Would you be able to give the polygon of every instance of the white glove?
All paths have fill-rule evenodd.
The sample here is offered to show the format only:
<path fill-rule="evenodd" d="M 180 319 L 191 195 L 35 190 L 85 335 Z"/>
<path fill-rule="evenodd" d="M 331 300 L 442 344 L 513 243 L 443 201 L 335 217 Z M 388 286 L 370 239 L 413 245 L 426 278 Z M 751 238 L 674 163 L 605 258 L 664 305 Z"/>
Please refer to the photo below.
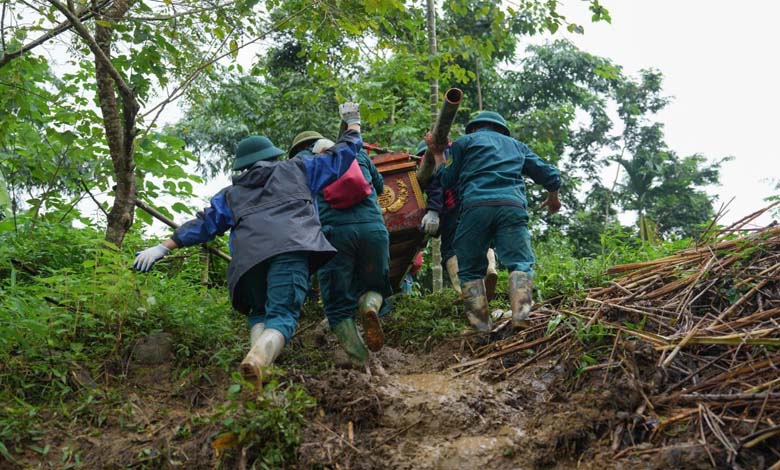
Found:
<path fill-rule="evenodd" d="M 351 102 L 347 102 L 339 105 L 339 114 L 342 120 L 348 125 L 356 124 L 360 124 L 361 122 L 359 107 L 358 103 Z"/>
<path fill-rule="evenodd" d="M 440 220 L 438 212 L 430 210 L 426 212 L 426 213 L 422 220 L 421 225 L 423 232 L 430 235 L 434 235 L 439 231 Z"/>
<path fill-rule="evenodd" d="M 159 245 L 144 250 L 136 254 L 136 258 L 133 265 L 134 268 L 142 272 L 146 272 L 150 270 L 154 264 L 166 255 L 170 254 L 171 250 L 166 247 L 162 244 L 157 244 Z"/>

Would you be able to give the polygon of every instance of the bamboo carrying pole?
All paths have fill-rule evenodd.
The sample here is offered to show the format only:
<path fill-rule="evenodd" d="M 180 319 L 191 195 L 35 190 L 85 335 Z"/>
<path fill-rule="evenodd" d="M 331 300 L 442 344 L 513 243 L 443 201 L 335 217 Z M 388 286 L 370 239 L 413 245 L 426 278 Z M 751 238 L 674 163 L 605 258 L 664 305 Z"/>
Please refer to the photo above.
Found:
<path fill-rule="evenodd" d="M 450 88 L 444 95 L 444 99 L 440 111 L 436 113 L 438 93 L 438 85 L 431 84 L 431 114 L 435 117 L 432 123 L 432 132 L 435 142 L 439 145 L 446 145 L 449 141 L 449 133 L 456 114 L 463 97 L 463 91 L 457 88 Z M 432 177 L 435 166 L 435 161 L 432 152 L 426 151 L 425 155 L 417 172 L 417 179 L 421 186 L 425 187 Z"/>
<path fill-rule="evenodd" d="M 136 198 L 135 201 L 135 205 L 157 219 L 170 227 L 175 229 L 180 226 L 171 220 L 154 208 Z M 209 252 L 229 262 L 231 261 L 231 257 L 218 249 L 208 245 L 204 245 Z"/>

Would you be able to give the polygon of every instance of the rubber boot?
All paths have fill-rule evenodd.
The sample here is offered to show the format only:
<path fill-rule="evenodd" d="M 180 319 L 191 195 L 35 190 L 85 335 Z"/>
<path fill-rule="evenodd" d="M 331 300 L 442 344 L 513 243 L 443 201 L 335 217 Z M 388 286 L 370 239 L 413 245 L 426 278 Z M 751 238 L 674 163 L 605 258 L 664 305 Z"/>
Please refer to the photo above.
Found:
<path fill-rule="evenodd" d="M 514 327 L 519 328 L 528 327 L 530 324 L 528 320 L 533 303 L 532 293 L 533 283 L 532 279 L 527 272 L 514 271 L 509 274 L 509 295 L 512 312 L 512 323 Z"/>
<path fill-rule="evenodd" d="M 484 281 L 482 278 L 476 280 L 467 282 L 462 284 L 465 312 L 469 321 L 475 329 L 481 332 L 489 332 L 492 328 L 490 316 L 488 310 Z"/>
<path fill-rule="evenodd" d="M 497 274 L 495 253 L 493 249 L 488 249 L 487 254 L 488 266 L 486 272 L 485 280 L 486 298 L 489 303 L 495 296 L 495 291 L 498 277 Z"/>
<path fill-rule="evenodd" d="M 379 351 L 383 347 L 384 341 L 384 336 L 378 314 L 381 308 L 383 299 L 381 295 L 374 291 L 368 291 L 360 297 L 358 304 L 358 309 L 363 321 L 364 332 L 365 336 L 365 343 L 371 351 Z"/>
<path fill-rule="evenodd" d="M 252 326 L 250 330 L 250 348 L 254 346 L 262 333 L 264 329 L 264 323 L 257 323 Z"/>
<path fill-rule="evenodd" d="M 240 371 L 245 380 L 254 384 L 256 390 L 262 389 L 264 369 L 271 365 L 278 356 L 282 349 L 285 343 L 285 339 L 282 333 L 274 329 L 264 329 L 240 365 Z"/>
<path fill-rule="evenodd" d="M 352 362 L 357 365 L 364 366 L 369 357 L 369 353 L 357 329 L 354 319 L 348 318 L 338 323 L 332 330 L 337 337 L 341 346 L 346 352 Z"/>
<path fill-rule="evenodd" d="M 446 268 L 453 288 L 460 296 L 462 293 L 461 287 L 458 275 L 458 262 L 456 256 L 453 256 L 446 260 Z"/>

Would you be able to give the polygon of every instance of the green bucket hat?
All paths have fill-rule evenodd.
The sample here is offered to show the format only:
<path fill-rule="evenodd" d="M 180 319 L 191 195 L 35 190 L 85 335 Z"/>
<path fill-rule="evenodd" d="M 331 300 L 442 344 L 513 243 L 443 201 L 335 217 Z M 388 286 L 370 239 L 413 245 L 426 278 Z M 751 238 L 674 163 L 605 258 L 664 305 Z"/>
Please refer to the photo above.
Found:
<path fill-rule="evenodd" d="M 505 120 L 500 114 L 490 111 L 483 111 L 476 115 L 466 126 L 466 134 L 470 133 L 474 131 L 474 126 L 480 123 L 490 123 L 498 126 L 501 133 L 509 137 L 510 133 Z"/>
<path fill-rule="evenodd" d="M 251 136 L 240 141 L 236 151 L 236 156 L 233 165 L 233 170 L 236 171 L 244 169 L 261 160 L 268 160 L 284 154 L 284 151 L 274 146 L 270 139 L 264 136 Z"/>
<path fill-rule="evenodd" d="M 294 156 L 293 153 L 299 145 L 309 142 L 325 138 L 321 134 L 315 131 L 304 131 L 295 136 L 290 147 L 289 153 L 291 157 Z"/>
<path fill-rule="evenodd" d="M 417 144 L 416 152 L 415 150 L 415 155 L 420 156 L 422 156 L 427 150 L 427 146 L 426 142 L 423 140 Z"/>

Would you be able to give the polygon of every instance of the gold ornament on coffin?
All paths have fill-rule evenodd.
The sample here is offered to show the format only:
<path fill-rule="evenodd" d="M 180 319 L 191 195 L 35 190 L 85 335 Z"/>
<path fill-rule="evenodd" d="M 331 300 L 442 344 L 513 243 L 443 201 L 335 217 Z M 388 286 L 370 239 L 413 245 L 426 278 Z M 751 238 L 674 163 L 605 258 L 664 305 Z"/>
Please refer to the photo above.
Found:
<path fill-rule="evenodd" d="M 384 215 L 386 212 L 394 213 L 400 210 L 407 202 L 409 197 L 408 188 L 404 181 L 400 179 L 396 181 L 398 188 L 398 193 L 397 195 L 389 185 L 386 185 L 382 194 L 378 197 L 378 201 Z"/>

